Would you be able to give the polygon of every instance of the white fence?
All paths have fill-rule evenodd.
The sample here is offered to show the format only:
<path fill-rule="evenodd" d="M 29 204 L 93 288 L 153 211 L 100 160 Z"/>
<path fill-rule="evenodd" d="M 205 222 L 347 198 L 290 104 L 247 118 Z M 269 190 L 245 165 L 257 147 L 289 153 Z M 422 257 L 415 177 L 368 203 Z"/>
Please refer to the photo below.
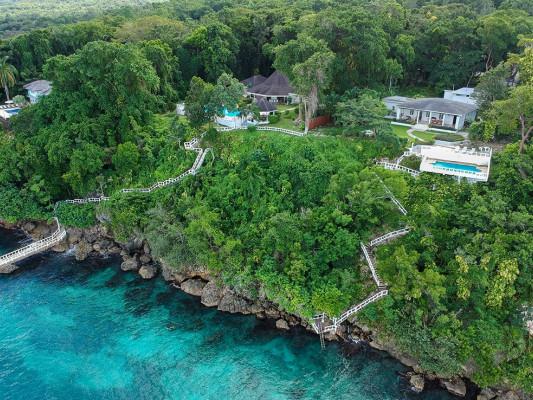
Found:
<path fill-rule="evenodd" d="M 51 235 L 45 238 L 32 243 L 7 254 L 0 256 L 0 266 L 11 264 L 48 249 L 52 247 L 62 241 L 66 236 L 66 232 L 61 226 L 56 217 L 57 230 Z"/>
<path fill-rule="evenodd" d="M 402 236 L 410 232 L 410 227 L 406 227 L 399 230 L 393 231 L 386 234 L 382 236 L 376 238 L 371 241 L 370 241 L 369 245 L 370 247 L 374 247 L 391 239 L 393 239 L 397 237 Z"/>
<path fill-rule="evenodd" d="M 414 177 L 418 177 L 420 174 L 420 172 L 410 168 L 394 163 L 383 161 L 376 161 L 376 165 L 378 165 L 390 170 L 396 170 L 406 172 L 413 176 Z"/>

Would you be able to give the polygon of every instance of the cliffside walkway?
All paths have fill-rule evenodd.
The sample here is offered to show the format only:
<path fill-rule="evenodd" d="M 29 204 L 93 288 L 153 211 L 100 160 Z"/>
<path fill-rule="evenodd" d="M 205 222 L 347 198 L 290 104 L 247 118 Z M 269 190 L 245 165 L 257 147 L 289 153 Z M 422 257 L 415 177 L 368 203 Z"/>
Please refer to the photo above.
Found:
<path fill-rule="evenodd" d="M 398 163 L 394 163 L 386 161 L 376 161 L 376 165 L 382 166 L 382 167 L 386 169 L 400 171 L 409 173 L 412 176 L 416 178 L 420 175 L 420 172 L 410 168 L 403 166 Z"/>
<path fill-rule="evenodd" d="M 158 181 L 149 187 L 143 188 L 125 188 L 120 190 L 120 193 L 150 193 L 156 190 L 178 183 L 190 175 L 194 177 L 201 168 L 208 152 L 212 151 L 211 147 L 203 149 L 200 145 L 201 138 L 207 133 L 205 131 L 199 138 L 195 137 L 190 141 L 184 143 L 185 150 L 194 151 L 198 154 L 191 168 L 175 177 L 169 178 L 163 181 Z M 0 266 L 15 263 L 36 254 L 44 251 L 54 246 L 62 241 L 66 236 L 66 232 L 61 226 L 58 219 L 55 219 L 59 228 L 51 235 L 41 240 L 32 243 L 0 257 Z M 100 195 L 102 196 L 62 200 L 56 203 L 55 210 L 60 203 L 71 204 L 84 204 L 104 202 L 110 200 L 110 196 Z M 281 128 L 269 127 L 256 127 L 260 131 L 271 131 L 278 132 L 295 136 L 304 136 L 303 132 L 289 130 Z M 233 128 L 216 128 L 219 132 L 237 130 Z"/>
<path fill-rule="evenodd" d="M 0 256 L 0 266 L 2 266 L 15 263 L 36 254 L 44 251 L 54 246 L 62 241 L 66 236 L 66 231 L 60 224 L 57 218 L 55 218 L 57 225 L 56 231 L 51 235 L 45 238 L 32 243 L 7 254 Z"/>
<path fill-rule="evenodd" d="M 326 333 L 335 333 L 342 323 L 350 317 L 358 312 L 370 304 L 388 295 L 388 289 L 386 284 L 380 279 L 371 254 L 372 249 L 380 245 L 405 235 L 410 232 L 410 227 L 405 227 L 385 234 L 372 239 L 367 246 L 363 242 L 359 243 L 366 262 L 370 270 L 373 280 L 377 287 L 377 291 L 373 293 L 361 302 L 353 306 L 344 312 L 338 317 L 329 318 L 325 313 L 317 315 L 313 318 L 312 325 L 316 333 L 320 335 L 322 349 L 324 346 L 324 339 L 323 335 Z M 380 180 L 388 196 L 398 208 L 403 215 L 407 215 L 407 211 L 400 202 L 396 198 L 388 187 Z"/>

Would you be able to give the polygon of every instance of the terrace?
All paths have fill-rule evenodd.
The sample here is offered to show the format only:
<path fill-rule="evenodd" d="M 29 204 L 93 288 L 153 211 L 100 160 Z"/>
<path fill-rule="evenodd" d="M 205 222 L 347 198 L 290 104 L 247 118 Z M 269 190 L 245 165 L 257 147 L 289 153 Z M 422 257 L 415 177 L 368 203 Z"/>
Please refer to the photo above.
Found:
<path fill-rule="evenodd" d="M 421 145 L 413 148 L 411 152 L 419 155 L 422 159 L 420 166 L 420 171 L 456 176 L 458 178 L 466 178 L 470 181 L 487 181 L 489 176 L 492 151 L 490 148 L 473 149 L 457 147 L 431 146 Z"/>

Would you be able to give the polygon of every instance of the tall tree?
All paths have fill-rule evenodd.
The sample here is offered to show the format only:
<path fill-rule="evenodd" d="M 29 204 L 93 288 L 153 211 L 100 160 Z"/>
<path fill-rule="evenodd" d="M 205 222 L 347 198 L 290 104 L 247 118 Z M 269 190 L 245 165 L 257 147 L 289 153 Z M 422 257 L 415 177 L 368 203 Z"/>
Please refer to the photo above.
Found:
<path fill-rule="evenodd" d="M 301 34 L 296 40 L 292 40 L 284 44 L 279 46 L 275 49 L 276 57 L 274 64 L 275 67 L 286 74 L 298 92 L 302 96 L 305 112 L 305 131 L 307 132 L 309 128 L 309 122 L 316 112 L 319 104 L 319 98 L 323 90 L 330 84 L 332 76 L 332 63 L 335 56 L 333 52 L 329 49 L 324 41 L 315 39 Z"/>
<path fill-rule="evenodd" d="M 216 80 L 223 72 L 230 72 L 236 61 L 236 56 L 239 44 L 237 40 L 229 27 L 217 21 L 211 21 L 204 25 L 201 25 L 189 34 L 185 41 L 185 45 L 189 50 L 194 62 L 198 64 L 201 72 L 205 79 L 212 82 Z"/>
<path fill-rule="evenodd" d="M 9 102 L 10 98 L 9 88 L 15 85 L 17 71 L 15 67 L 8 62 L 9 56 L 4 56 L 0 61 L 0 83 L 4 90 L 6 98 Z"/>
<path fill-rule="evenodd" d="M 204 81 L 202 78 L 196 76 L 192 78 L 187 95 L 185 99 L 185 112 L 188 119 L 192 126 L 199 127 L 203 124 L 209 121 L 214 114 L 214 110 L 209 109 L 209 104 L 213 89 L 213 85 Z"/>

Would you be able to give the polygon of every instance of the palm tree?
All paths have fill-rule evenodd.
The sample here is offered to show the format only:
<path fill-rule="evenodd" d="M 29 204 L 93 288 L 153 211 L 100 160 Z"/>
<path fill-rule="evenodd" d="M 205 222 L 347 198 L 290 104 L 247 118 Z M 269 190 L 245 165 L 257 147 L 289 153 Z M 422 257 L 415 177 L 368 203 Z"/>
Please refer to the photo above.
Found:
<path fill-rule="evenodd" d="M 6 99 L 9 101 L 10 100 L 9 93 L 9 87 L 12 87 L 16 81 L 15 76 L 17 72 L 16 68 L 12 65 L 8 63 L 8 56 L 4 56 L 4 57 L 0 59 L 0 83 L 4 89 L 6 95 Z"/>

